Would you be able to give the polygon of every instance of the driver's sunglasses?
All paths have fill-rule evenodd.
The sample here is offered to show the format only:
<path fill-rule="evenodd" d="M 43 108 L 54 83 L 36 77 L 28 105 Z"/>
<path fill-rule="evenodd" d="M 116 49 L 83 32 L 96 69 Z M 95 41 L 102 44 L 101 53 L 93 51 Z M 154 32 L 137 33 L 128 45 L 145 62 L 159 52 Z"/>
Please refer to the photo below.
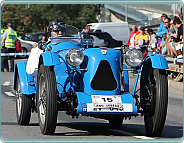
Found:
<path fill-rule="evenodd" d="M 58 22 L 58 25 L 65 25 L 65 22 Z"/>
<path fill-rule="evenodd" d="M 165 22 L 163 23 L 169 23 L 169 21 Z"/>

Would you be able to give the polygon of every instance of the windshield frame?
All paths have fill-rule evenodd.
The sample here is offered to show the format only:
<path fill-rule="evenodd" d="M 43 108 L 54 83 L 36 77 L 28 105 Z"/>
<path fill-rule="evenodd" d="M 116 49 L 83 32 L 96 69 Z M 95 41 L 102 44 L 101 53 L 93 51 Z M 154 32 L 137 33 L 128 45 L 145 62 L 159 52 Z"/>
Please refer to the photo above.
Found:
<path fill-rule="evenodd" d="M 80 36 L 79 37 L 80 34 L 78 28 L 77 28 L 74 26 L 70 25 L 66 25 L 66 30 L 65 35 L 56 37 L 53 37 L 53 32 L 51 32 L 51 39 L 55 38 L 59 38 L 57 37 L 62 38 L 66 37 L 73 38 L 77 38 L 75 37 L 79 38 Z M 68 31 L 70 32 L 67 32 Z"/>

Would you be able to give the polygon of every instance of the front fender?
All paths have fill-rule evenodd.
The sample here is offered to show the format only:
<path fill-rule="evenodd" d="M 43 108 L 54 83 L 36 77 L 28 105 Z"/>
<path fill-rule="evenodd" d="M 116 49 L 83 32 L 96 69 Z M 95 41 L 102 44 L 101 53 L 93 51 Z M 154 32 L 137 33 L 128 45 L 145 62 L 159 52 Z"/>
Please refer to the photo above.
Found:
<path fill-rule="evenodd" d="M 163 55 L 155 54 L 151 54 L 147 56 L 142 65 L 141 71 L 140 86 L 140 101 L 141 105 L 143 104 L 146 96 L 146 87 L 148 80 L 149 73 L 152 68 L 161 69 L 168 69 L 168 65 L 166 60 L 165 57 L 161 56 Z"/>
<path fill-rule="evenodd" d="M 150 59 L 151 60 L 152 68 L 163 69 L 168 69 L 168 66 L 167 61 L 164 56 L 163 56 L 159 54 L 151 54 L 149 55 L 148 55 L 143 63 L 144 65 L 144 62 Z"/>
<path fill-rule="evenodd" d="M 26 71 L 26 69 L 27 61 L 23 61 L 16 63 L 14 75 L 14 90 L 18 89 L 17 88 L 16 85 L 17 87 L 17 76 L 19 75 L 20 84 L 21 88 L 21 93 L 26 95 L 30 95 L 34 93 L 36 90 L 34 83 L 34 79 L 33 76 L 29 75 Z"/>
<path fill-rule="evenodd" d="M 48 52 L 45 52 L 41 54 L 41 59 L 42 57 L 44 66 L 52 66 L 59 65 L 60 64 L 59 55 L 49 51 L 50 52 L 46 51 Z"/>

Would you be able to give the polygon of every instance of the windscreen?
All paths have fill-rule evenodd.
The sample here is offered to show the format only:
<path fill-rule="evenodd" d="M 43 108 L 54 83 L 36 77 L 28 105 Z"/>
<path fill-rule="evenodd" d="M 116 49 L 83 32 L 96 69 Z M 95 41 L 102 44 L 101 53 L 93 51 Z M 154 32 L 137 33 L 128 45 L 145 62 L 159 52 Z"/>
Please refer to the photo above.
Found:
<path fill-rule="evenodd" d="M 58 37 L 56 37 L 52 38 L 54 37 L 51 38 L 52 42 L 54 45 L 62 42 L 70 42 L 75 44 L 78 45 L 80 44 L 79 34 L 79 30 L 75 27 L 70 25 L 66 25 L 66 31 L 65 35 Z"/>
<path fill-rule="evenodd" d="M 74 37 L 78 36 L 79 31 L 76 27 L 69 25 L 67 25 L 66 28 L 66 36 L 71 36 L 69 37 L 74 36 Z"/>

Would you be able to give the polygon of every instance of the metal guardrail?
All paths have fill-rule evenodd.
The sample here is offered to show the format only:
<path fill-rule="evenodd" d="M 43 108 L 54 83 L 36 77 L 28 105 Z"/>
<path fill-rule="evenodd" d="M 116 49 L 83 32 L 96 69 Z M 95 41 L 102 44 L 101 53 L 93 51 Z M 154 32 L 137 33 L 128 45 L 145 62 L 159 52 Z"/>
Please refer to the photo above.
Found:
<path fill-rule="evenodd" d="M 183 58 L 180 59 L 168 57 L 165 57 L 168 62 L 173 62 L 174 64 L 178 63 L 183 64 Z"/>
<path fill-rule="evenodd" d="M 165 57 L 167 61 L 168 65 L 168 71 L 169 71 L 173 73 L 182 73 L 183 75 L 183 58 L 181 59 L 173 58 L 169 57 Z"/>

